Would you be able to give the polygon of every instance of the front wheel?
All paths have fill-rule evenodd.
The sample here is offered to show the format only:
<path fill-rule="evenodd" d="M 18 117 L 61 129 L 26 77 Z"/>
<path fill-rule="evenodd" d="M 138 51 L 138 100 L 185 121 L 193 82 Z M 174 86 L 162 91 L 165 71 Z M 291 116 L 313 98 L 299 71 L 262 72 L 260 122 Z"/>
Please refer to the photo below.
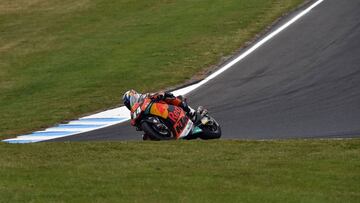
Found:
<path fill-rule="evenodd" d="M 141 128 L 145 133 L 147 137 L 151 140 L 158 140 L 156 141 L 163 140 L 171 140 L 175 139 L 172 132 L 171 131 L 164 123 L 159 120 L 161 122 L 159 123 L 142 122 L 141 124 Z"/>

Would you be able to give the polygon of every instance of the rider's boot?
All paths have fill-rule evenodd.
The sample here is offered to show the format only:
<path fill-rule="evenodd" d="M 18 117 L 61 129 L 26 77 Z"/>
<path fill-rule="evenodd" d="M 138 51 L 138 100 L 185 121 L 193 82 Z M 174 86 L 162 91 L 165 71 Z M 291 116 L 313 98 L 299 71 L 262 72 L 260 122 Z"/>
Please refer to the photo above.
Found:
<path fill-rule="evenodd" d="M 180 106 L 186 113 L 192 121 L 195 121 L 196 119 L 196 111 L 187 104 L 186 100 L 182 101 L 182 102 Z"/>
<path fill-rule="evenodd" d="M 208 114 L 208 110 L 203 107 L 204 106 L 199 106 L 197 110 L 197 111 L 201 116 L 202 117 Z"/>
<path fill-rule="evenodd" d="M 190 111 L 188 112 L 187 113 L 190 119 L 194 122 L 196 119 L 196 111 L 190 107 L 189 106 Z"/>

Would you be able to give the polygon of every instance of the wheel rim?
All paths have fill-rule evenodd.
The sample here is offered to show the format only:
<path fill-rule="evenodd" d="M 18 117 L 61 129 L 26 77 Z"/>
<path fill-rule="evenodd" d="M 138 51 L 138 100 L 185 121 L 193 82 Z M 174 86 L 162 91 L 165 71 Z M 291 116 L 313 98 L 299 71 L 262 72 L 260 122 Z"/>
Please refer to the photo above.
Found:
<path fill-rule="evenodd" d="M 153 129 L 161 135 L 161 136 L 169 138 L 172 137 L 171 131 L 169 129 L 161 120 L 160 123 L 156 124 L 153 124 L 151 125 Z"/>
<path fill-rule="evenodd" d="M 208 129 L 213 132 L 217 132 L 218 130 L 218 124 L 215 120 L 211 119 L 212 124 L 210 125 L 205 125 L 207 129 Z"/>

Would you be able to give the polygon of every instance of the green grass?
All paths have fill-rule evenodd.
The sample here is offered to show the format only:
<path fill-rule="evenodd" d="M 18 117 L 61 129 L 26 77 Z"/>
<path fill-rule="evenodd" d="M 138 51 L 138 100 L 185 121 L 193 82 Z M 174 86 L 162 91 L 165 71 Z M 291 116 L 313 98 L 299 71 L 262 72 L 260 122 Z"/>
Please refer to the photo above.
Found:
<path fill-rule="evenodd" d="M 45 143 L 22 145 L 0 144 L 0 202 L 262 202 L 360 202 L 360 138 L 351 140 L 316 140 L 264 141 L 223 141 L 151 142 L 79 143 Z"/>
<path fill-rule="evenodd" d="M 50 126 L 56 123 L 120 104 L 120 96 L 126 89 L 133 88 L 142 91 L 155 91 L 184 82 L 200 71 L 219 62 L 221 58 L 232 53 L 281 15 L 300 4 L 304 0 L 177 0 L 76 0 L 0 0 L 0 137 L 6 137 Z"/>

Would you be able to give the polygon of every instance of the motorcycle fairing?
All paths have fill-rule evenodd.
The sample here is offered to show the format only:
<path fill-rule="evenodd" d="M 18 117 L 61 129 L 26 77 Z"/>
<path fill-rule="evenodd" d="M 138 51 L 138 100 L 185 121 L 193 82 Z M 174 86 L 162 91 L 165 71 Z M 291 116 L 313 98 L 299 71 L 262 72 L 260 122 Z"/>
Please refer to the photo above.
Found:
<path fill-rule="evenodd" d="M 199 127 L 197 126 L 193 128 L 192 133 L 193 134 L 195 134 L 203 132 L 203 130 Z"/>
<path fill-rule="evenodd" d="M 169 109 L 169 105 L 165 103 L 156 102 L 158 103 L 153 103 L 151 107 L 150 108 L 150 114 L 153 115 L 158 116 L 162 118 L 167 119 L 169 114 L 168 107 Z"/>
<path fill-rule="evenodd" d="M 149 112 L 149 107 L 151 107 L 151 100 L 149 99 L 145 99 L 139 102 L 137 102 L 132 106 L 131 113 L 131 125 L 135 126 L 138 119 L 143 113 L 141 112 L 145 112 L 145 114 L 148 114 Z"/>
<path fill-rule="evenodd" d="M 177 136 L 177 139 L 183 138 L 187 136 L 189 134 L 193 127 L 193 123 L 189 118 L 188 121 L 185 127 L 186 128 L 183 128 L 181 133 Z"/>
<path fill-rule="evenodd" d="M 158 116 L 164 119 L 173 126 L 174 131 L 176 139 L 179 139 L 184 137 L 188 135 L 188 133 L 192 130 L 193 124 L 193 123 L 186 115 L 182 108 L 178 107 L 179 106 L 170 105 L 164 102 L 157 102 L 152 104 L 149 114 L 153 115 Z"/>
<path fill-rule="evenodd" d="M 172 131 L 176 139 L 184 138 L 192 131 L 193 127 L 193 123 L 186 114 L 183 109 L 177 106 L 170 105 L 162 101 L 156 102 L 151 101 L 151 99 L 145 99 L 145 100 L 138 102 L 134 104 L 131 110 L 131 125 L 135 126 L 137 121 L 137 120 L 141 118 L 143 114 L 146 115 L 153 115 L 162 118 L 172 127 Z"/>

